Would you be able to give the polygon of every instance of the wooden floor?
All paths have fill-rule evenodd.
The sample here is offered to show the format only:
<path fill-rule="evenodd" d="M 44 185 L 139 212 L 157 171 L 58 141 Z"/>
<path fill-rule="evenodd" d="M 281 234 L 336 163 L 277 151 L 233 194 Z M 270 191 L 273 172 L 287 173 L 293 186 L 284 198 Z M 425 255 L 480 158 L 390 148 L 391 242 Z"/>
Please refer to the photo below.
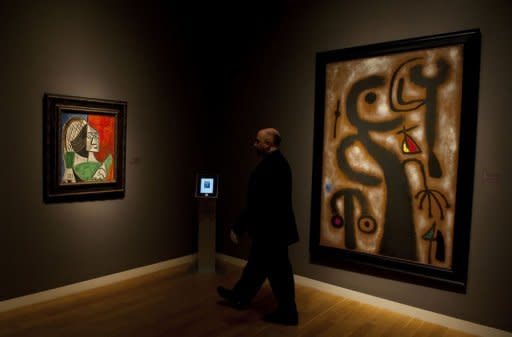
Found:
<path fill-rule="evenodd" d="M 400 337 L 469 337 L 469 335 L 371 306 L 318 291 L 307 287 L 297 286 L 296 296 L 300 322 L 298 327 L 286 327 L 267 323 L 261 320 L 263 314 L 274 309 L 274 302 L 270 288 L 266 284 L 249 309 L 242 311 L 235 310 L 225 305 L 216 294 L 216 286 L 220 284 L 231 287 L 241 271 L 238 267 L 224 266 L 216 274 L 191 272 L 182 267 L 164 271 L 44 303 L 18 309 L 0 314 L 0 337 L 28 336 L 47 337 L 104 337 L 119 336 L 126 337 L 201 336 L 262 337 L 266 336 L 363 337 L 381 336 Z"/>

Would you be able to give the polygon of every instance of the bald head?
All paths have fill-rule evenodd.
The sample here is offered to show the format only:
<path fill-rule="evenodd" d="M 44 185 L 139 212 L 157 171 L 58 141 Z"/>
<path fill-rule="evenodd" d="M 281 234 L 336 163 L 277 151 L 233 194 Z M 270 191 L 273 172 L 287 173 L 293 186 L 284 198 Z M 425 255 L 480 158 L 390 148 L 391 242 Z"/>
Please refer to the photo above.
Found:
<path fill-rule="evenodd" d="M 281 137 L 280 133 L 277 129 L 273 128 L 264 128 L 266 129 L 262 129 L 257 133 L 261 133 L 262 136 L 267 143 L 277 148 L 280 146 L 281 141 Z"/>
<path fill-rule="evenodd" d="M 266 154 L 278 149 L 280 145 L 281 141 L 281 136 L 278 130 L 274 128 L 265 128 L 258 131 L 256 137 L 254 145 L 258 153 L 262 154 Z"/>

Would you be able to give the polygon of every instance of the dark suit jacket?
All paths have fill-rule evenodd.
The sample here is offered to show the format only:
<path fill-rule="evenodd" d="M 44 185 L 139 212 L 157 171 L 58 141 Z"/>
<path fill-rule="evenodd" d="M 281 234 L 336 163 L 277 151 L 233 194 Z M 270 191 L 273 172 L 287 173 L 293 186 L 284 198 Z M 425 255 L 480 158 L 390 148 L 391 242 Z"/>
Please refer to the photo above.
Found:
<path fill-rule="evenodd" d="M 299 241 L 298 233 L 292 206 L 292 181 L 291 170 L 288 162 L 279 150 L 272 152 L 263 158 L 251 174 L 249 181 L 247 195 L 247 204 L 232 229 L 239 235 L 247 231 L 254 242 L 282 245 L 288 245 Z"/>

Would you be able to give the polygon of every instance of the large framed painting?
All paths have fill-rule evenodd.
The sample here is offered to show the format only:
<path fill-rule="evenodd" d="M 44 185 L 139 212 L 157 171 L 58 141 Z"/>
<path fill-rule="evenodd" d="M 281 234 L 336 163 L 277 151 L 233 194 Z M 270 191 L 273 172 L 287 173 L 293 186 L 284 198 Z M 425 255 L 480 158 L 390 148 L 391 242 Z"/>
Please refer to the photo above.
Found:
<path fill-rule="evenodd" d="M 123 198 L 125 191 L 125 149 L 127 102 L 119 101 L 77 97 L 49 94 L 44 94 L 44 201 L 49 202 L 57 202 Z"/>
<path fill-rule="evenodd" d="M 472 30 L 317 53 L 316 80 L 314 154 L 310 247 L 312 262 L 462 292 L 466 291 L 474 170 L 480 54 L 480 31 Z"/>

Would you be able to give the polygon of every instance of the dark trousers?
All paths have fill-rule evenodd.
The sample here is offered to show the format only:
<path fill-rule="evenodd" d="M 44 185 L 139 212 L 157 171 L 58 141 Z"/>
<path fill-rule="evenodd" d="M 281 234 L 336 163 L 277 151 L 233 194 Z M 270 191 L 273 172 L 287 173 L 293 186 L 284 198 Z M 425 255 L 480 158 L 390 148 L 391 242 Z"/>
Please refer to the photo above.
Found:
<path fill-rule="evenodd" d="M 233 289 L 242 300 L 249 302 L 257 293 L 263 284 L 266 278 L 268 278 L 274 295 L 278 302 L 278 310 L 287 313 L 296 312 L 295 295 L 295 290 L 292 267 L 288 255 L 288 246 L 273 244 L 266 242 L 253 241 L 248 260 L 240 279 L 236 284 Z"/>

